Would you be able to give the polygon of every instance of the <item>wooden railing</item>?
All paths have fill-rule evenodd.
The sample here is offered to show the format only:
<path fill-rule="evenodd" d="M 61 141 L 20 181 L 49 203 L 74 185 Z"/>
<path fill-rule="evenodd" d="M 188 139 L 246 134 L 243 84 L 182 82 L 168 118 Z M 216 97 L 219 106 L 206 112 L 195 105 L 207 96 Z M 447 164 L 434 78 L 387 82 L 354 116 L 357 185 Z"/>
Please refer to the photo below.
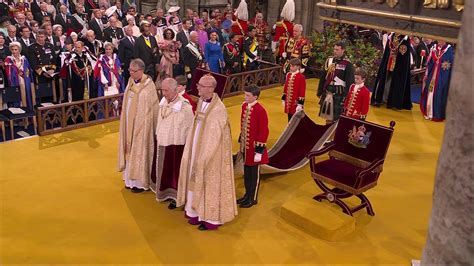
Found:
<path fill-rule="evenodd" d="M 283 71 L 281 66 L 276 64 L 268 63 L 261 63 L 261 69 L 233 74 L 229 75 L 227 80 L 224 93 L 224 97 L 229 97 L 243 92 L 245 87 L 254 84 L 258 86 L 262 89 L 272 88 L 281 85 L 283 81 Z"/>
<path fill-rule="evenodd" d="M 117 94 L 119 95 L 108 96 L 73 102 L 54 105 L 46 107 L 39 107 L 37 112 L 38 122 L 38 135 L 47 135 L 89 126 L 108 122 L 120 119 L 120 114 L 122 103 L 123 94 Z"/>

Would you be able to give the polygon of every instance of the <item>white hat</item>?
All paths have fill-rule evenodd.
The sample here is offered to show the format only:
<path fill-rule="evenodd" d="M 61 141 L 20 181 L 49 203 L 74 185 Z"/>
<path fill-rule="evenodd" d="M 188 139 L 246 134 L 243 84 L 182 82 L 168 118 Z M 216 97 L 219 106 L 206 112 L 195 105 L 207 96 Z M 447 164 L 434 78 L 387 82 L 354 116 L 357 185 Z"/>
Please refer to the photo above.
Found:
<path fill-rule="evenodd" d="M 169 8 L 168 13 L 171 13 L 176 12 L 180 10 L 180 7 L 178 6 L 173 6 Z"/>
<path fill-rule="evenodd" d="M 113 6 L 109 8 L 105 11 L 105 15 L 108 17 L 106 18 L 110 18 L 117 10 L 117 7 L 115 6 Z"/>
<path fill-rule="evenodd" d="M 294 0 L 287 0 L 282 10 L 281 15 L 284 19 L 291 22 L 292 21 L 295 19 L 295 5 Z"/>
<path fill-rule="evenodd" d="M 234 14 L 238 19 L 246 21 L 248 20 L 248 9 L 247 4 L 245 0 L 241 0 L 240 4 L 239 5 Z"/>

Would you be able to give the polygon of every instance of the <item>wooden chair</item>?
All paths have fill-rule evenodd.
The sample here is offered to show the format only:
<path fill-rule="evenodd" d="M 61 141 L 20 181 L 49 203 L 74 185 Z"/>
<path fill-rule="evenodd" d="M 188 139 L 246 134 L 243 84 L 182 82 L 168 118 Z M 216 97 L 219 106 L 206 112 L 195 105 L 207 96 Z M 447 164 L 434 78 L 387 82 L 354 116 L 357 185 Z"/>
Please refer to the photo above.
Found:
<path fill-rule="evenodd" d="M 369 199 L 362 193 L 376 186 L 380 173 L 382 172 L 385 159 L 391 140 L 395 124 L 394 120 L 390 122 L 390 127 L 386 127 L 365 121 L 362 121 L 347 117 L 341 116 L 338 123 L 333 141 L 320 150 L 308 154 L 307 156 L 310 160 L 311 173 L 314 180 L 318 186 L 322 189 L 323 193 L 316 195 L 313 199 L 320 202 L 324 199 L 341 207 L 344 213 L 352 216 L 354 212 L 366 208 L 368 214 L 372 216 L 375 215 Z M 342 199 L 351 197 L 357 196 L 361 201 L 360 205 L 350 208 Z M 315 158 L 326 153 L 329 153 L 329 159 L 317 162 Z"/>
<path fill-rule="evenodd" d="M 5 125 L 5 121 L 8 121 L 8 119 L 2 115 L 0 113 L 0 128 L 2 131 L 3 142 L 7 141 L 6 140 Z"/>
<path fill-rule="evenodd" d="M 13 140 L 15 132 L 14 131 L 14 121 L 21 119 L 25 120 L 25 130 L 27 127 L 27 120 L 32 117 L 35 134 L 37 134 L 37 126 L 36 115 L 34 111 L 26 107 L 19 107 L 25 112 L 21 114 L 14 114 L 7 109 L 1 110 L 0 113 L 10 124 L 11 139 Z M 4 103 L 8 103 L 21 102 L 21 95 L 20 88 L 17 86 L 13 87 L 7 87 L 1 90 L 1 95 Z"/>

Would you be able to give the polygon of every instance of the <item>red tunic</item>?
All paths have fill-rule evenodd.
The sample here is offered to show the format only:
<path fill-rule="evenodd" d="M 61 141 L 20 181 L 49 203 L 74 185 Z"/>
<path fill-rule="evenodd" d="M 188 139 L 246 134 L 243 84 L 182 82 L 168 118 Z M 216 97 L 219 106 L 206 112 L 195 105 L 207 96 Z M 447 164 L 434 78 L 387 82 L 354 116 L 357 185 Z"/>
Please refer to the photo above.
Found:
<path fill-rule="evenodd" d="M 261 104 L 257 102 L 252 103 L 247 109 L 248 104 L 246 102 L 242 105 L 241 120 L 241 136 L 240 134 L 241 150 L 245 155 L 244 165 L 251 166 L 261 164 L 267 164 L 269 160 L 266 145 L 269 133 L 267 112 Z M 262 159 L 259 163 L 254 162 L 255 152 L 262 153 Z"/>
<path fill-rule="evenodd" d="M 260 40 L 264 40 L 266 35 L 268 31 L 268 23 L 265 21 L 257 22 L 255 18 L 254 18 L 248 22 L 257 29 L 257 38 L 260 42 Z"/>
<path fill-rule="evenodd" d="M 273 41 L 278 42 L 279 42 L 279 47 L 278 56 L 281 56 L 285 49 L 286 43 L 287 42 L 289 38 L 293 37 L 293 30 L 294 24 L 291 22 L 285 20 L 283 21 L 277 21 L 275 29 L 275 33 Z"/>
<path fill-rule="evenodd" d="M 182 94 L 183 98 L 184 98 L 190 103 L 192 107 L 193 113 L 195 113 L 197 104 L 196 103 L 192 98 L 190 95 L 185 92 L 184 92 L 183 96 Z"/>
<path fill-rule="evenodd" d="M 345 99 L 344 106 L 344 113 L 345 115 L 356 119 L 360 119 L 365 120 L 369 109 L 370 99 L 370 92 L 367 87 L 363 86 L 357 89 L 355 88 L 355 84 L 352 84 L 347 95 Z"/>
<path fill-rule="evenodd" d="M 231 28 L 232 32 L 233 32 L 238 36 L 239 36 L 238 42 L 240 46 L 239 48 L 242 50 L 243 46 L 243 41 L 247 33 L 248 29 L 248 21 L 238 19 L 234 21 L 233 20 L 233 24 Z"/>
<path fill-rule="evenodd" d="M 304 105 L 306 85 L 306 81 L 304 75 L 299 72 L 295 73 L 297 74 L 289 73 L 287 74 L 284 89 L 282 100 L 286 101 L 285 102 L 285 113 L 293 114 L 296 112 L 296 108 L 298 104 Z"/>

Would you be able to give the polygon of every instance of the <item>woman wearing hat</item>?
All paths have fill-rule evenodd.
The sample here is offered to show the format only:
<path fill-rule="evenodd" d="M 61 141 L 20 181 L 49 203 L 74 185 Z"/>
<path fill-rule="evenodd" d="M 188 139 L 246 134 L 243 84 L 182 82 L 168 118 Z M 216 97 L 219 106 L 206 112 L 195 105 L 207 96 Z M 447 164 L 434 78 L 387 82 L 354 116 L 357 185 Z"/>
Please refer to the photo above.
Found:
<path fill-rule="evenodd" d="M 31 85 L 32 81 L 32 71 L 28 61 L 26 57 L 21 55 L 21 50 L 22 48 L 20 42 L 13 42 L 9 44 L 9 48 L 11 55 L 6 58 L 4 63 L 5 67 L 6 76 L 8 80 L 8 84 L 10 87 L 17 86 L 20 88 L 21 98 L 21 103 L 15 104 L 15 105 L 23 107 L 28 107 L 29 109 L 33 109 L 35 102 L 33 95 L 35 95 Z"/>

